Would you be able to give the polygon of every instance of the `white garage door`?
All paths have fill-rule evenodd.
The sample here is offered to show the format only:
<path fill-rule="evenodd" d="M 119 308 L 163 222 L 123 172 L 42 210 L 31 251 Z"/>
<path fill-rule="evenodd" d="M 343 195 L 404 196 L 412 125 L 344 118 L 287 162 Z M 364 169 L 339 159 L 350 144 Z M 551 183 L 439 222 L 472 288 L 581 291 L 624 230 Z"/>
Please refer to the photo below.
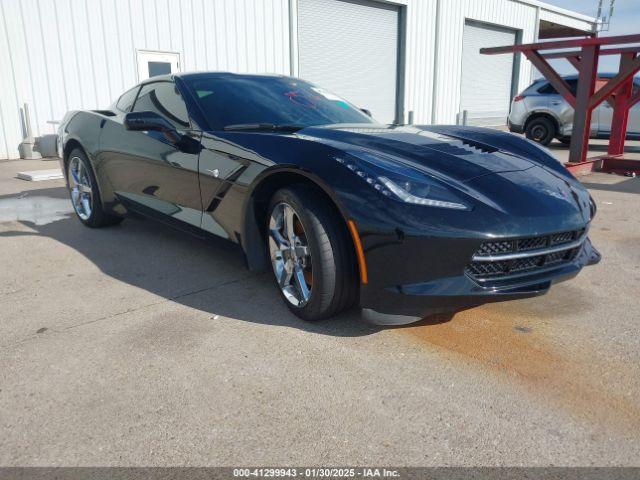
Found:
<path fill-rule="evenodd" d="M 483 55 L 479 53 L 479 48 L 510 45 L 514 44 L 516 40 L 516 31 L 467 21 L 464 28 L 463 45 L 461 99 L 460 112 L 467 111 L 469 124 L 482 125 L 501 125 L 506 123 L 511 101 L 514 67 L 514 55 Z"/>
<path fill-rule="evenodd" d="M 395 120 L 396 106 L 399 12 L 397 7 L 378 2 L 355 0 L 298 0 L 299 76 L 331 91 L 361 108 L 369 109 L 376 121 L 390 123 Z"/>

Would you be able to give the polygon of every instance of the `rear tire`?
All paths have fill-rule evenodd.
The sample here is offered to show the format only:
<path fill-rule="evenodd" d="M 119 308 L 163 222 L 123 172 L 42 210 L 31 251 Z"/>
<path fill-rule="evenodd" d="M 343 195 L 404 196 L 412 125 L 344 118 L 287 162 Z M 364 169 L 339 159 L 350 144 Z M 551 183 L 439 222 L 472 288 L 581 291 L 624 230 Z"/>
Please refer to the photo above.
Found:
<path fill-rule="evenodd" d="M 528 139 L 545 146 L 549 145 L 556 135 L 556 127 L 553 121 L 547 117 L 537 117 L 527 122 L 525 129 L 525 134 Z"/>
<path fill-rule="evenodd" d="M 326 198 L 319 193 L 307 187 L 296 185 L 276 191 L 271 200 L 268 211 L 267 224 L 268 249 L 274 272 L 274 279 L 282 298 L 292 312 L 300 318 L 307 321 L 321 320 L 335 315 L 354 304 L 357 294 L 356 271 L 355 260 L 346 228 L 341 219 L 327 203 Z M 291 254 L 291 241 L 286 228 L 287 219 L 289 215 L 293 218 L 288 224 L 293 226 L 293 244 L 298 246 L 298 250 Z M 292 279 L 287 283 L 288 275 Z"/>
<path fill-rule="evenodd" d="M 570 145 L 571 141 L 571 137 L 558 137 L 558 139 L 562 144 L 566 145 Z"/>
<path fill-rule="evenodd" d="M 66 174 L 67 186 L 73 207 L 78 218 L 85 226 L 92 228 L 99 228 L 119 224 L 124 218 L 106 213 L 103 207 L 97 182 L 91 165 L 85 153 L 81 149 L 75 148 L 69 153 L 66 163 Z"/>

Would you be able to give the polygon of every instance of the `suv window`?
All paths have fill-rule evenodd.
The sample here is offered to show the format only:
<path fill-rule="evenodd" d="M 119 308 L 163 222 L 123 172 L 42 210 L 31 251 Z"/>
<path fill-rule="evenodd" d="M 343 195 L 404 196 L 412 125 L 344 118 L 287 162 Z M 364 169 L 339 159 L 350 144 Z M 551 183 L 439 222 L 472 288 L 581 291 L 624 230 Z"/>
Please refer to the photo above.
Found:
<path fill-rule="evenodd" d="M 557 90 L 548 82 L 541 87 L 537 90 L 538 93 L 545 94 L 558 94 Z M 577 89 L 577 83 L 578 83 L 577 79 L 571 79 L 566 81 L 569 86 L 569 88 L 573 95 L 576 95 Z"/>
<path fill-rule="evenodd" d="M 539 93 L 542 94 L 556 94 L 558 93 L 554 87 L 549 83 L 546 83 L 536 91 Z"/>
<path fill-rule="evenodd" d="M 143 111 L 152 111 L 164 117 L 178 129 L 186 129 L 190 127 L 189 118 L 186 107 L 186 105 L 173 82 L 162 81 L 146 84 L 141 89 L 132 111 L 138 112 Z"/>
<path fill-rule="evenodd" d="M 127 91 L 121 95 L 116 104 L 116 108 L 121 111 L 125 113 L 129 112 L 135 100 L 137 93 L 139 89 L 139 85 Z"/>

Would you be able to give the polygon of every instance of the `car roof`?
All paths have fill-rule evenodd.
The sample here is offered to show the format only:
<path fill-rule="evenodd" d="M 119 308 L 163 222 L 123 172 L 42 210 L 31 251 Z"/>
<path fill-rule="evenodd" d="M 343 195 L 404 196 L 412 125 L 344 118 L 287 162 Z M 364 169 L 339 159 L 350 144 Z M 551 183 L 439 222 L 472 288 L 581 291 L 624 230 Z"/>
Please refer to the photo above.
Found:
<path fill-rule="evenodd" d="M 598 78 L 608 79 L 612 78 L 617 75 L 617 73 L 609 72 L 602 72 L 597 74 Z M 562 77 L 565 81 L 574 80 L 578 80 L 579 76 L 578 74 L 574 74 L 570 75 L 563 75 Z M 534 83 L 544 82 L 548 82 L 547 78 L 543 77 L 536 79 Z M 634 79 L 634 84 L 640 85 L 640 76 L 636 76 Z"/>
<path fill-rule="evenodd" d="M 238 73 L 222 71 L 200 71 L 196 72 L 179 72 L 154 76 L 139 82 L 139 86 L 160 81 L 171 81 L 175 78 L 189 79 L 208 78 L 262 78 L 266 79 L 271 78 L 295 78 L 279 74 L 265 74 L 243 73 Z"/>
<path fill-rule="evenodd" d="M 139 85 L 142 85 L 159 81 L 171 81 L 175 75 L 173 74 L 165 74 L 163 75 L 159 75 L 151 77 L 140 82 L 139 81 Z"/>
<path fill-rule="evenodd" d="M 238 73 L 222 71 L 201 71 L 197 72 L 182 72 L 173 74 L 173 76 L 185 79 L 212 78 L 218 77 L 219 78 L 231 78 L 235 77 L 240 78 L 281 78 L 286 77 L 285 75 L 273 74 L 245 73 Z"/>

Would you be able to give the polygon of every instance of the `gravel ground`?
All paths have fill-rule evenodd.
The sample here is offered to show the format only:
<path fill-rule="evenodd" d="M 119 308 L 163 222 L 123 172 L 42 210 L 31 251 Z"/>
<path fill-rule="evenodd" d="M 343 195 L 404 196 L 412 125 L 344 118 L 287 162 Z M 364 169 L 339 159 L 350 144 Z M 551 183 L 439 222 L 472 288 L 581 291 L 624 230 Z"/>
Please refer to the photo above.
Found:
<path fill-rule="evenodd" d="M 18 170 L 54 167 L 52 162 L 7 161 L 0 164 L 0 465 L 70 466 L 75 465 L 394 465 L 399 466 L 462 465 L 602 465 L 640 466 L 640 304 L 640 178 L 595 174 L 582 178 L 600 207 L 590 236 L 605 258 L 572 280 L 558 285 L 544 297 L 476 308 L 402 328 L 384 328 L 365 323 L 356 311 L 319 324 L 304 324 L 289 313 L 278 297 L 269 275 L 248 273 L 237 250 L 221 242 L 204 242 L 148 221 L 128 220 L 116 228 L 97 230 L 85 229 L 72 215 L 62 181 L 30 183 L 13 178 Z"/>

